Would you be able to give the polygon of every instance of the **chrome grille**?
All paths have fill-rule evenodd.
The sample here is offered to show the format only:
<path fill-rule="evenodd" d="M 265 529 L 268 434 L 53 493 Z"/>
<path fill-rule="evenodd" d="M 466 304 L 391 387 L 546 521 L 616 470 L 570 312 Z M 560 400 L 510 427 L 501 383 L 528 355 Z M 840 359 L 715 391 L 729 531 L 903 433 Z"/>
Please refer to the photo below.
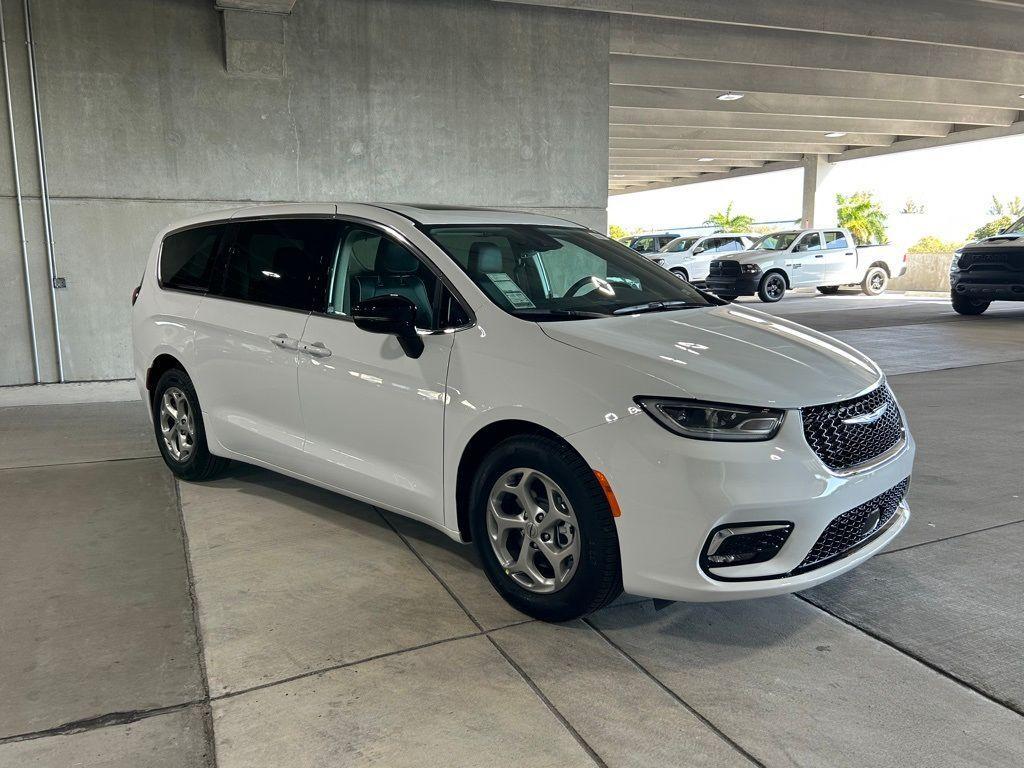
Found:
<path fill-rule="evenodd" d="M 835 471 L 845 471 L 879 456 L 899 443 L 904 438 L 904 426 L 895 400 L 888 386 L 884 384 L 864 396 L 828 405 L 807 407 L 801 410 L 805 439 L 826 466 Z M 884 412 L 875 421 L 858 423 L 858 419 L 877 412 L 884 406 Z"/>
<path fill-rule="evenodd" d="M 874 537 L 889 521 L 906 495 L 910 482 L 908 477 L 888 491 L 835 518 L 825 529 L 808 554 L 793 573 L 799 573 L 819 567 L 839 558 Z"/>

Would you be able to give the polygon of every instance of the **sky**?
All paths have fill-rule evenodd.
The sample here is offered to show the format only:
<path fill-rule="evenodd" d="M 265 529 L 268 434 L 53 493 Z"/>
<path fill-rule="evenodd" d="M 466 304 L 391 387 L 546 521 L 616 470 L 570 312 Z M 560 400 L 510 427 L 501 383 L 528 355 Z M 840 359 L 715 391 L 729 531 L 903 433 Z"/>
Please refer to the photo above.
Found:
<path fill-rule="evenodd" d="M 964 240 L 971 231 L 992 218 L 987 212 L 993 193 L 1001 198 L 1024 197 L 1024 136 L 1013 136 L 837 163 L 825 180 L 830 199 L 837 191 L 846 194 L 861 190 L 874 192 L 889 215 L 891 232 L 913 241 L 927 233 L 948 240 Z M 758 221 L 797 220 L 801 214 L 802 170 L 796 169 L 609 197 L 608 222 L 630 230 L 638 228 L 648 231 L 700 225 L 713 212 L 721 209 L 734 200 L 734 211 L 751 215 Z M 898 214 L 909 198 L 926 207 L 925 214 L 910 216 Z"/>

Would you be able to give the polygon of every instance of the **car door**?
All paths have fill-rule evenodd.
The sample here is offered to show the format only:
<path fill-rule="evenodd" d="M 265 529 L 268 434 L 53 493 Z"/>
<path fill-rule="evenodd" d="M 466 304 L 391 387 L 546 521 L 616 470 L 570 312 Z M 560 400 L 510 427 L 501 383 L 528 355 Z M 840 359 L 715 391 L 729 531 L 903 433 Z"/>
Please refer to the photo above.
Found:
<path fill-rule="evenodd" d="M 319 288 L 323 266 L 338 231 L 334 218 L 318 218 L 273 218 L 232 223 L 210 292 L 201 302 L 195 318 L 196 383 L 209 431 L 224 449 L 264 464 L 296 471 L 302 459 L 303 425 L 299 409 L 297 381 L 298 345 Z"/>
<path fill-rule="evenodd" d="M 825 273 L 825 252 L 822 247 L 820 231 L 805 232 L 794 245 L 790 255 L 792 259 L 787 259 L 787 266 L 790 266 L 791 287 L 824 285 Z"/>
<path fill-rule="evenodd" d="M 858 274 L 857 253 L 853 244 L 849 242 L 847 236 L 840 230 L 823 231 L 823 242 L 826 254 L 825 262 L 826 278 L 826 285 L 839 285 L 858 282 L 864 277 Z"/>
<path fill-rule="evenodd" d="M 309 475 L 346 492 L 391 509 L 443 523 L 443 428 L 448 364 L 455 334 L 440 329 L 465 323 L 468 314 L 451 303 L 451 294 L 430 263 L 393 234 L 368 224 L 347 223 L 327 267 L 323 303 L 311 316 L 302 338 L 303 353 L 298 372 L 300 400 L 304 417 L 306 467 Z M 416 359 L 407 355 L 396 337 L 361 330 L 352 320 L 352 308 L 361 300 L 389 294 L 403 295 L 417 304 L 417 327 L 425 348 Z M 456 315 L 443 316 L 450 307 Z"/>

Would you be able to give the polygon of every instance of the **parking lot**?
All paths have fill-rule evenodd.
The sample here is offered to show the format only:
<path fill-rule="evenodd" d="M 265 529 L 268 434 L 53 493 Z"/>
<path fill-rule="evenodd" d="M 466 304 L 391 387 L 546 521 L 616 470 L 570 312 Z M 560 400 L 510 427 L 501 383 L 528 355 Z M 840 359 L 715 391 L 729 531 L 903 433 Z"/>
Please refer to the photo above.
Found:
<path fill-rule="evenodd" d="M 910 495 L 912 521 L 889 550 L 837 580 L 806 593 L 751 602 L 673 605 L 656 612 L 651 601 L 628 596 L 584 621 L 555 626 L 527 620 L 498 598 L 475 563 L 472 551 L 417 523 L 264 471 L 235 464 L 224 479 L 201 485 L 175 482 L 159 457 L 143 407 L 137 402 L 0 407 L 0 600 L 0 765 L 7 766 L 407 766 L 579 765 L 794 766 L 1015 766 L 1024 764 L 1024 658 L 1021 654 L 1024 524 L 1020 413 L 1024 412 L 1024 307 L 998 304 L 982 317 L 958 317 L 941 296 L 818 296 L 798 291 L 770 310 L 859 347 L 882 365 L 908 416 L 920 450 Z"/>

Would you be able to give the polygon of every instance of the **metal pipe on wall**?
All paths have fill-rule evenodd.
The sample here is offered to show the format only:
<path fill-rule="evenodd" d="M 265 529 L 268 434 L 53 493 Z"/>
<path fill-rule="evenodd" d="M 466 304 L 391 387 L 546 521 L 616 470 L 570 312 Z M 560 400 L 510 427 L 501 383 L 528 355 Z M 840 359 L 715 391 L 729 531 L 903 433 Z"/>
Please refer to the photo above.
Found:
<path fill-rule="evenodd" d="M 55 250 L 46 171 L 45 155 L 36 73 L 35 52 L 31 18 L 30 0 L 24 0 L 24 10 L 30 82 L 40 180 L 40 188 L 50 283 L 51 308 L 53 315 L 58 381 L 65 381 L 60 329 L 56 295 L 56 275 Z"/>
<path fill-rule="evenodd" d="M 11 91 L 7 50 L 7 45 L 2 0 L 0 0 L 0 47 L 2 47 L 2 58 L 7 110 L 9 121 L 10 141 L 20 239 L 24 271 L 24 281 L 29 318 L 29 326 L 33 360 L 34 381 L 38 384 L 41 380 L 34 308 L 31 284 L 30 267 L 24 218 L 22 191 L 20 178 Z"/>

